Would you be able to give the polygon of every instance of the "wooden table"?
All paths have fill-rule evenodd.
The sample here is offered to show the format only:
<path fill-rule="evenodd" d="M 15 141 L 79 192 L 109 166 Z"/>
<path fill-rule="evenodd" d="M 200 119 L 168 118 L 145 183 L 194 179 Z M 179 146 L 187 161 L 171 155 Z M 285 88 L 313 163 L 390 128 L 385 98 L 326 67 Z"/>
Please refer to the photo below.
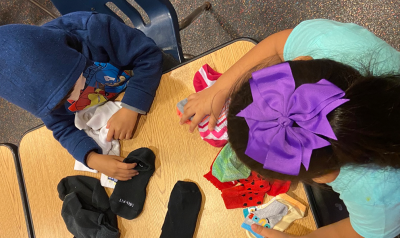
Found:
<path fill-rule="evenodd" d="M 209 171 L 211 163 L 220 149 L 211 146 L 202 140 L 197 132 L 192 134 L 188 132 L 188 125 L 180 126 L 178 117 L 176 113 L 176 103 L 185 98 L 194 91 L 192 82 L 194 74 L 206 63 L 219 72 L 224 72 L 255 45 L 248 41 L 237 41 L 163 75 L 162 80 L 152 107 L 147 116 L 142 116 L 139 122 L 137 131 L 133 139 L 121 142 L 122 156 L 127 156 L 130 151 L 142 147 L 148 147 L 156 153 L 156 170 L 147 187 L 147 197 L 143 212 L 138 218 L 130 221 L 119 218 L 119 227 L 123 237 L 148 238 L 159 237 L 167 210 L 167 206 L 172 188 L 178 180 L 192 181 L 196 182 L 202 191 L 203 201 L 196 230 L 195 237 L 201 238 L 224 237 L 246 237 L 245 232 L 240 226 L 243 221 L 242 209 L 226 210 L 221 196 L 221 192 L 202 176 Z M 56 186 L 63 177 L 73 175 L 85 175 L 99 178 L 99 175 L 88 172 L 73 171 L 74 160 L 68 153 L 53 137 L 50 131 L 43 127 L 25 135 L 20 144 L 21 163 L 26 183 L 26 187 L 36 236 L 40 238 L 54 238 L 71 237 L 60 215 L 62 203 L 58 197 Z M 307 216 L 291 225 L 287 232 L 300 235 L 315 229 L 315 225 L 310 211 Z M 294 185 L 289 194 L 306 204 L 306 198 L 302 184 Z M 107 189 L 108 195 L 112 193 L 112 189 Z"/>
<path fill-rule="evenodd" d="M 26 225 L 22 202 L 19 189 L 15 165 L 14 162 L 14 156 L 11 150 L 5 146 L 0 145 L 0 170 L 2 174 L 2 191 L 0 194 L 0 238 L 7 238 L 14 237 L 23 238 L 28 237 L 27 227 Z"/>

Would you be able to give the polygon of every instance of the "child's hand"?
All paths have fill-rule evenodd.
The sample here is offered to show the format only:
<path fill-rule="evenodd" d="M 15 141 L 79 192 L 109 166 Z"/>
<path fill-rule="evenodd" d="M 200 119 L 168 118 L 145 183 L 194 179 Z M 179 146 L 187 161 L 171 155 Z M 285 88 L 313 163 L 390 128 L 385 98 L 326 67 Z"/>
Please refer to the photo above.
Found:
<path fill-rule="evenodd" d="M 264 227 L 254 224 L 252 224 L 251 227 L 252 230 L 258 234 L 266 238 L 291 238 L 296 237 L 279 231 Z"/>
<path fill-rule="evenodd" d="M 189 131 L 193 132 L 197 125 L 202 121 L 205 116 L 210 115 L 210 121 L 209 119 L 208 130 L 213 131 L 220 113 L 228 97 L 229 90 L 225 89 L 221 90 L 214 85 L 195 94 L 191 94 L 188 98 L 188 102 L 184 107 L 184 112 L 181 118 L 180 123 L 181 125 L 185 123 L 189 118 L 193 116 L 190 124 Z"/>
<path fill-rule="evenodd" d="M 122 181 L 126 181 L 139 174 L 136 170 L 134 170 L 136 163 L 131 164 L 122 162 L 124 158 L 118 156 L 106 155 L 97 154 L 96 152 L 90 152 L 87 157 L 86 162 L 89 167 L 98 171 L 108 176 Z"/>
<path fill-rule="evenodd" d="M 137 120 L 138 114 L 138 113 L 132 110 L 126 108 L 122 108 L 117 112 L 108 120 L 107 125 L 107 129 L 109 129 L 107 136 L 107 141 L 110 141 L 109 142 L 113 139 L 121 139 L 119 140 L 127 139 L 131 139 L 133 136 L 133 131 Z"/>

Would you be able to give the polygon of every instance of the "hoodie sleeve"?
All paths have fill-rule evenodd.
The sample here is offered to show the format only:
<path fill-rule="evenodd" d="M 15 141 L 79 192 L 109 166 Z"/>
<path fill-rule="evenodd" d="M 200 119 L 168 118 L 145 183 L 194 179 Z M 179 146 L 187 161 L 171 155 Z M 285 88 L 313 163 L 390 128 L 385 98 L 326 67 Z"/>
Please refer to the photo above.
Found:
<path fill-rule="evenodd" d="M 161 78 L 162 70 L 162 54 L 160 50 L 156 45 L 153 40 L 144 35 L 140 30 L 133 29 L 125 24 L 110 16 L 102 14 L 93 14 L 89 19 L 87 25 L 87 31 L 88 37 L 85 43 L 91 52 L 97 51 L 104 54 L 104 60 L 108 60 L 112 64 L 123 69 L 132 69 L 134 74 L 128 83 L 122 102 L 128 105 L 143 111 L 148 112 L 152 103 Z"/>
<path fill-rule="evenodd" d="M 80 51 L 88 59 L 98 62 L 110 63 L 119 68 L 125 70 L 133 70 L 134 74 L 128 83 L 124 97 L 121 102 L 138 109 L 142 111 L 148 112 L 152 103 L 162 75 L 162 55 L 161 51 L 156 45 L 153 40 L 149 38 L 141 31 L 130 27 L 113 17 L 104 14 L 83 12 L 75 12 L 64 16 L 55 20 L 50 24 L 45 25 L 48 27 L 56 27 L 65 29 L 79 41 L 81 47 Z"/>
<path fill-rule="evenodd" d="M 94 151 L 102 155 L 102 150 L 95 141 L 91 138 L 82 130 L 77 129 L 74 123 L 75 115 L 67 112 L 65 107 L 60 108 L 55 110 L 50 114 L 43 118 L 42 119 L 47 128 L 51 130 L 56 140 L 58 140 L 63 147 L 67 149 L 70 154 L 77 160 L 81 162 L 86 165 L 86 156 L 90 151 Z"/>

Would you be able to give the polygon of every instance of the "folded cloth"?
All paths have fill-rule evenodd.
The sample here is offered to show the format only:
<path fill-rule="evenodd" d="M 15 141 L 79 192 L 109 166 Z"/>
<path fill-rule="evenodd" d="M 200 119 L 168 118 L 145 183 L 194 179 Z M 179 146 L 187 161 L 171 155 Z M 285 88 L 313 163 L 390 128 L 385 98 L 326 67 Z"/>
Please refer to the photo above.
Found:
<path fill-rule="evenodd" d="M 221 195 L 224 201 L 224 203 L 227 209 L 241 208 L 243 207 L 256 206 L 262 204 L 266 193 L 268 194 L 271 191 L 277 192 L 278 191 L 282 193 L 287 192 L 290 187 L 290 181 L 284 181 L 276 180 L 271 183 L 263 178 L 253 171 L 249 177 L 245 179 L 242 179 L 229 182 L 221 182 L 216 178 L 212 175 L 211 171 L 203 176 L 209 181 L 217 188 L 222 192 Z"/>
<path fill-rule="evenodd" d="M 286 194 L 281 194 L 275 197 L 276 201 L 278 201 L 288 206 L 288 211 L 287 215 L 284 216 L 280 222 L 275 225 L 274 229 L 277 230 L 282 231 L 286 230 L 293 221 L 303 218 L 305 214 L 306 208 L 303 204 Z"/>
<path fill-rule="evenodd" d="M 242 227 L 246 229 L 251 228 L 251 225 L 255 223 L 262 226 L 269 228 L 272 228 L 287 214 L 288 208 L 286 205 L 275 200 L 268 205 L 261 209 L 255 209 L 245 217 L 245 219 L 242 225 Z"/>
<path fill-rule="evenodd" d="M 118 238 L 120 235 L 118 228 L 116 215 L 111 212 L 108 195 L 97 179 L 85 176 L 70 176 L 62 179 L 57 186 L 59 197 L 63 202 L 61 214 L 68 229 L 76 238 Z"/>
<path fill-rule="evenodd" d="M 108 130 L 106 126 L 108 121 L 121 107 L 121 102 L 108 101 L 106 103 L 96 107 L 91 107 L 87 109 L 80 111 L 75 114 L 75 126 L 80 130 L 84 130 L 89 136 L 95 140 L 98 145 L 102 148 L 103 154 L 108 155 L 113 155 L 120 156 L 120 146 L 119 141 L 114 139 L 110 142 L 107 141 L 107 136 Z"/>
<path fill-rule="evenodd" d="M 289 190 L 291 182 L 287 181 L 277 180 L 269 181 L 263 178 L 255 172 L 253 170 L 248 178 L 236 180 L 228 182 L 222 182 L 215 177 L 212 172 L 215 163 L 218 156 L 218 154 L 212 164 L 210 170 L 204 177 L 208 180 L 217 188 L 223 193 L 221 195 L 224 201 L 226 208 L 229 209 L 253 206 L 259 205 L 263 203 L 264 199 L 266 193 L 271 196 L 275 196 L 282 193 L 285 193 Z"/>
<path fill-rule="evenodd" d="M 107 137 L 108 129 L 106 128 L 108 120 L 121 108 L 121 102 L 108 101 L 103 104 L 98 106 L 94 106 L 75 113 L 75 126 L 80 130 L 84 130 L 87 134 L 89 136 L 95 140 L 98 145 L 102 148 L 103 154 L 108 155 L 113 155 L 120 156 L 120 145 L 119 141 L 114 139 L 110 142 L 107 141 Z M 102 174 L 101 177 L 101 182 L 102 186 L 107 187 L 114 188 L 117 180 Z M 75 161 L 74 169 L 76 170 L 87 171 L 97 173 L 97 171 L 89 168 L 83 164 L 78 161 Z"/>
<path fill-rule="evenodd" d="M 198 128 L 201 138 L 213 146 L 217 147 L 221 147 L 225 145 L 228 140 L 227 127 L 227 112 L 229 105 L 229 101 L 227 101 L 224 106 L 219 115 L 217 119 L 217 123 L 213 131 L 208 130 L 208 125 L 210 116 L 205 117 L 198 125 Z M 214 70 L 207 64 L 204 64 L 195 75 L 193 82 L 196 92 L 199 92 L 209 87 L 211 87 L 222 74 Z"/>
<path fill-rule="evenodd" d="M 199 134 L 203 140 L 207 142 L 211 145 L 217 147 L 222 147 L 228 142 L 227 125 L 227 112 L 229 105 L 229 101 L 227 101 L 217 119 L 216 125 L 213 131 L 208 130 L 208 125 L 210 116 L 206 116 L 198 125 Z M 208 64 L 204 64 L 194 76 L 193 82 L 194 86 L 196 92 L 199 92 L 213 85 L 216 81 L 222 74 L 217 72 L 211 68 Z M 178 102 L 177 107 L 177 113 L 179 117 L 182 117 L 184 106 L 187 103 L 187 99 L 183 99 L 182 101 Z M 190 124 L 191 117 L 188 121 L 184 123 Z"/>
<path fill-rule="evenodd" d="M 291 181 L 286 181 L 274 179 L 275 180 L 270 181 L 270 186 L 271 184 L 270 190 L 266 193 L 270 196 L 276 196 L 280 194 L 286 193 L 289 189 L 291 184 Z"/>
<path fill-rule="evenodd" d="M 219 153 L 212 167 L 212 175 L 216 177 L 219 181 L 223 182 L 227 182 L 242 179 L 248 178 L 250 176 L 251 170 L 238 159 L 235 152 L 232 149 L 228 142 Z"/>
<path fill-rule="evenodd" d="M 239 181 L 234 180 L 236 181 L 224 182 L 220 182 L 216 177 L 212 175 L 212 171 L 213 163 L 214 163 L 216 159 L 216 157 L 211 165 L 210 170 L 207 174 L 204 175 L 204 176 L 207 180 L 211 182 L 217 189 L 221 190 L 223 189 L 232 187 L 239 183 L 237 182 Z"/>
<path fill-rule="evenodd" d="M 277 223 L 275 225 L 272 229 L 280 231 L 286 230 L 293 221 L 303 218 L 306 210 L 306 206 L 286 194 L 278 195 L 267 203 L 259 206 L 254 207 L 250 207 L 243 210 L 244 217 L 247 217 L 251 213 L 257 211 L 255 210 L 260 210 L 266 207 L 274 202 L 279 202 L 287 206 L 287 214 Z M 256 238 L 261 238 L 263 237 L 257 234 L 252 231 L 250 226 L 241 226 L 247 230 L 246 233 L 249 238 L 258 237 Z"/>

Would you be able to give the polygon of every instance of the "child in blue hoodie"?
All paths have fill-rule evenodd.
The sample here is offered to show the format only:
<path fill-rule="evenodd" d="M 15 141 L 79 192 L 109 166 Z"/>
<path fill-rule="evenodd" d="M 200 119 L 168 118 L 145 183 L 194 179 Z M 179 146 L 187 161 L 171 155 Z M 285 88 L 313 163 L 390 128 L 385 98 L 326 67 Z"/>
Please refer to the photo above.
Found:
<path fill-rule="evenodd" d="M 107 139 L 130 139 L 139 114 L 145 114 L 150 108 L 161 77 L 162 53 L 152 40 L 144 35 L 141 31 L 129 27 L 112 17 L 107 15 L 87 12 L 78 12 L 65 15 L 41 26 L 21 25 L 6 25 L 0 27 L 0 96 L 42 119 L 47 128 L 53 131 L 54 136 L 69 152 L 75 159 L 96 170 L 119 180 L 127 180 L 136 175 L 135 164 L 128 164 L 122 163 L 123 158 L 118 156 L 102 155 L 102 151 L 95 141 L 83 131 L 77 129 L 74 124 L 75 112 L 116 97 L 122 90 L 127 90 L 122 100 L 122 108 L 108 120 L 109 131 Z M 99 78 L 95 76 L 99 71 L 103 71 L 105 76 Z M 133 77 L 126 73 L 129 70 L 133 70 Z"/>

